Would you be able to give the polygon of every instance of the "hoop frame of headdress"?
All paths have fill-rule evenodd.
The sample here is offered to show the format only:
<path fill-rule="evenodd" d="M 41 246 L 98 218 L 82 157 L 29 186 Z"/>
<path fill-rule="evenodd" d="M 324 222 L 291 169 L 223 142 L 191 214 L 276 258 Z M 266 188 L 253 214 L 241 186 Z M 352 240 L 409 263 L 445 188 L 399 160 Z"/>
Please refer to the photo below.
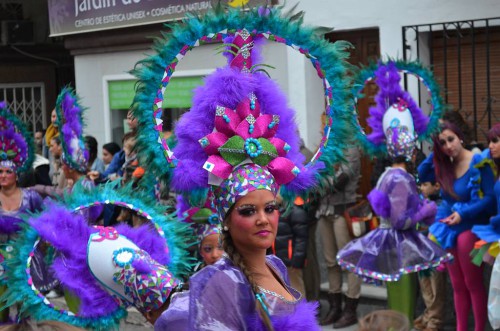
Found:
<path fill-rule="evenodd" d="M 170 271 L 177 277 L 186 276 L 196 262 L 188 256 L 187 249 L 196 240 L 192 236 L 187 224 L 177 221 L 175 214 L 165 215 L 162 209 L 153 198 L 139 191 L 132 191 L 131 185 L 119 188 L 116 184 L 110 183 L 91 190 L 86 189 L 80 185 L 75 185 L 72 193 L 64 196 L 63 202 L 66 208 L 75 212 L 91 207 L 104 204 L 111 204 L 128 208 L 134 211 L 151 222 L 160 236 L 166 240 L 170 262 L 167 264 Z M 34 252 L 40 241 L 39 233 L 26 222 L 22 226 L 22 234 L 16 238 L 13 245 L 16 253 L 14 258 L 8 261 L 7 275 L 9 279 L 10 285 L 5 295 L 5 307 L 22 300 L 21 315 L 26 314 L 31 316 L 36 320 L 54 320 L 85 328 L 96 330 L 109 330 L 118 327 L 119 323 L 127 314 L 125 309 L 118 305 L 115 309 L 98 318 L 82 317 L 53 304 L 34 286 L 30 272 L 30 267 Z M 41 217 L 46 212 L 42 212 L 34 217 Z"/>
<path fill-rule="evenodd" d="M 138 136 L 137 145 L 141 157 L 154 173 L 162 179 L 168 181 L 173 169 L 178 161 L 161 136 L 162 128 L 163 96 L 178 63 L 190 50 L 203 44 L 223 42 L 226 37 L 233 36 L 238 29 L 245 29 L 254 37 L 260 37 L 289 46 L 301 53 L 309 59 L 323 82 L 326 102 L 326 123 L 318 150 L 305 167 L 312 167 L 318 160 L 325 164 L 324 173 L 332 174 L 334 164 L 344 160 L 343 152 L 347 145 L 347 139 L 356 126 L 353 113 L 345 110 L 351 108 L 345 62 L 348 56 L 344 49 L 350 46 L 347 42 L 330 43 L 318 36 L 323 30 L 302 26 L 303 12 L 293 14 L 293 9 L 283 15 L 279 8 L 256 8 L 245 11 L 231 9 L 225 10 L 219 4 L 215 9 L 202 16 L 188 15 L 181 25 L 171 25 L 171 32 L 163 34 L 163 39 L 156 40 L 154 48 L 157 54 L 140 62 L 140 67 L 132 71 L 139 79 L 133 106 L 134 115 L 139 121 L 139 131 L 145 133 Z M 294 196 L 298 193 L 287 190 L 286 185 L 282 187 L 281 194 L 285 199 Z M 191 196 L 204 196 L 206 192 L 197 192 L 193 190 Z M 203 199 L 193 199 L 199 202 Z"/>
<path fill-rule="evenodd" d="M 35 157 L 35 153 L 34 138 L 30 131 L 28 130 L 26 126 L 17 116 L 10 112 L 5 102 L 0 102 L 0 117 L 1 121 L 5 121 L 3 125 L 13 126 L 16 133 L 21 135 L 26 143 L 26 157 L 21 166 L 16 167 L 16 172 L 19 173 L 25 172 L 31 169 Z"/>
<path fill-rule="evenodd" d="M 387 61 L 380 61 L 361 68 L 354 77 L 353 88 L 352 93 L 356 100 L 355 105 L 357 108 L 357 101 L 364 96 L 362 92 L 367 82 L 375 79 L 375 73 L 380 66 L 384 66 L 392 62 L 401 73 L 415 76 L 418 80 L 424 84 L 431 98 L 431 112 L 429 118 L 429 122 L 426 129 L 418 135 L 417 141 L 421 142 L 430 139 L 432 134 L 438 130 L 439 126 L 439 120 L 442 116 L 446 108 L 440 92 L 440 87 L 435 78 L 431 70 L 425 67 L 420 62 L 410 62 L 399 60 L 388 59 Z M 367 135 L 359 122 L 359 118 L 357 118 L 357 128 L 356 133 L 358 141 L 367 154 L 372 157 L 387 155 L 387 147 L 385 143 L 379 144 L 375 144 L 367 138 Z"/>
<path fill-rule="evenodd" d="M 62 146 L 64 156 L 70 168 L 75 169 L 86 174 L 86 167 L 84 168 L 78 161 L 74 159 L 74 153 L 73 148 L 69 143 L 68 139 L 74 138 L 78 138 L 78 144 L 82 154 L 81 156 L 88 162 L 89 158 L 89 154 L 85 146 L 83 131 L 84 124 L 83 113 L 85 108 L 80 105 L 79 98 L 72 87 L 64 87 L 57 97 L 56 106 L 57 123 L 60 131 L 59 135 Z M 67 125 L 67 130 L 63 127 Z"/>

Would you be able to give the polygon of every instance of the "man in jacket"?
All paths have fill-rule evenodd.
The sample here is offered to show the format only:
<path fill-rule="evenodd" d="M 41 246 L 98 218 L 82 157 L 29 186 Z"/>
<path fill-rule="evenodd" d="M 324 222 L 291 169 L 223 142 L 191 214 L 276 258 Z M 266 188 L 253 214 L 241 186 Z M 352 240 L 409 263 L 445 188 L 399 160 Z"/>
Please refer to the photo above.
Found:
<path fill-rule="evenodd" d="M 357 307 L 360 295 L 361 279 L 352 273 L 347 275 L 347 289 L 345 306 L 342 310 L 342 271 L 336 260 L 336 255 L 347 243 L 353 239 L 350 235 L 344 215 L 345 210 L 356 203 L 358 183 L 360 175 L 360 154 L 358 148 L 352 148 L 347 150 L 346 156 L 347 162 L 335 170 L 335 178 L 331 178 L 329 182 L 331 189 L 329 194 L 322 198 L 317 214 L 319 221 L 319 227 L 323 248 L 323 252 L 327 268 L 329 285 L 328 296 L 330 307 L 326 316 L 320 322 L 321 326 L 333 323 L 335 329 L 357 324 Z"/>

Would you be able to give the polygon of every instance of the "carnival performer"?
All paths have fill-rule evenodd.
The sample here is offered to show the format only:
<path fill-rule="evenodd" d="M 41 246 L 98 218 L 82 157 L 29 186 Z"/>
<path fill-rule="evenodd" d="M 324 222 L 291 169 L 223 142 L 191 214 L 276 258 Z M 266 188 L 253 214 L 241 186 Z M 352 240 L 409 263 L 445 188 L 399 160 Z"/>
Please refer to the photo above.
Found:
<path fill-rule="evenodd" d="M 131 186 L 118 187 L 114 182 L 88 190 L 79 184 L 74 187 L 71 195 L 65 195 L 63 200 L 58 201 L 46 200 L 46 207 L 42 213 L 34 215 L 27 221 L 30 226 L 23 227 L 23 232 L 13 243 L 17 255 L 8 261 L 8 277 L 12 285 L 5 296 L 6 303 L 20 301 L 19 318 L 30 318 L 37 321 L 56 320 L 86 329 L 99 330 L 117 329 L 121 320 L 127 316 L 126 307 L 134 306 L 153 324 L 170 302 L 170 294 L 182 283 L 178 280 L 186 276 L 193 264 L 187 256 L 187 249 L 193 242 L 187 225 L 179 221 L 172 215 L 167 215 L 164 208 L 156 203 L 152 196 L 143 191 L 132 191 Z M 55 277 L 60 283 L 66 294 L 70 293 L 73 300 L 67 304 L 73 311 L 57 306 L 41 293 L 33 282 L 31 273 L 32 253 L 42 243 L 47 243 L 57 250 L 51 266 Z M 92 226 L 87 213 L 82 211 L 107 204 L 113 204 L 128 208 L 147 220 L 147 224 L 134 228 L 127 225 L 120 225 L 115 228 L 98 226 Z"/>
<path fill-rule="evenodd" d="M 21 228 L 22 216 L 41 210 L 42 206 L 42 199 L 33 189 L 21 188 L 18 185 L 18 178 L 19 174 L 29 170 L 33 161 L 34 155 L 34 148 L 33 141 L 30 134 L 20 120 L 7 109 L 6 104 L 2 102 L 0 106 L 0 222 L 0 294 L 5 291 L 8 283 L 4 273 L 6 267 L 4 261 L 12 252 L 12 247 L 9 243 Z M 6 308 L 0 312 L 1 322 L 8 322 L 9 310 L 10 309 Z M 38 284 L 42 282 L 44 277 L 37 271 L 45 271 L 42 265 L 35 272 Z"/>
<path fill-rule="evenodd" d="M 138 228 L 132 228 L 126 225 L 121 225 L 115 228 L 91 227 L 86 219 L 79 214 L 74 214 L 63 206 L 52 204 L 44 214 L 31 220 L 30 224 L 39 232 L 41 237 L 51 243 L 61 255 L 55 259 L 53 268 L 62 285 L 76 294 L 81 301 L 79 314 L 90 317 L 98 311 L 99 307 L 93 307 L 97 301 L 101 305 L 116 306 L 117 301 L 122 307 L 135 306 L 150 323 L 154 324 L 156 320 L 168 306 L 170 294 L 182 283 L 164 266 L 170 261 L 165 240 L 148 225 L 144 225 Z M 57 222 L 50 226 L 46 223 L 57 214 Z M 83 283 L 89 288 L 82 288 Z"/>
<path fill-rule="evenodd" d="M 86 147 L 83 135 L 83 113 L 84 109 L 80 106 L 78 97 L 72 88 L 66 87 L 61 90 L 56 102 L 57 126 L 62 129 L 59 137 L 62 146 L 61 165 L 62 170 L 69 185 L 64 188 L 40 185 L 35 185 L 34 189 L 44 197 L 48 196 L 53 198 L 62 197 L 65 193 L 69 193 L 74 185 L 78 182 L 82 185 L 90 189 L 94 186 L 93 181 L 86 177 L 88 169 L 89 157 L 89 152 Z"/>
<path fill-rule="evenodd" d="M 478 263 L 489 260 L 492 258 L 496 259 L 493 266 L 492 275 L 490 281 L 490 286 L 488 298 L 488 316 L 491 326 L 495 329 L 500 328 L 500 260 L 498 256 L 500 240 L 500 182 L 499 178 L 500 160 L 500 123 L 496 123 L 487 133 L 487 138 L 489 142 L 488 149 L 483 152 L 483 156 L 492 160 L 494 164 L 491 166 L 495 169 L 496 179 L 494 189 L 497 206 L 497 214 L 491 217 L 488 225 L 477 225 L 473 226 L 472 231 L 482 242 L 478 252 L 480 260 Z M 490 257 L 487 260 L 486 256 Z"/>
<path fill-rule="evenodd" d="M 474 225 L 487 223 L 489 218 L 495 212 L 494 176 L 491 167 L 480 154 L 474 154 L 463 147 L 463 134 L 457 126 L 449 122 L 443 122 L 440 133 L 434 137 L 433 153 L 419 166 L 419 173 L 435 172 L 437 181 L 441 184 L 443 200 L 439 207 L 436 216 L 436 222 L 428 229 L 440 245 L 454 255 L 454 262 L 447 265 L 453 288 L 457 330 L 468 330 L 468 317 L 472 305 L 476 331 L 483 330 L 486 324 L 487 304 L 486 292 L 483 281 L 483 268 L 472 263 L 470 255 L 478 238 L 471 230 Z"/>
<path fill-rule="evenodd" d="M 367 195 L 374 212 L 380 217 L 380 226 L 366 235 L 349 243 L 338 253 L 337 258 L 342 267 L 357 274 L 367 281 L 387 281 L 388 301 L 389 309 L 400 311 L 406 315 L 410 321 L 414 318 L 416 279 L 416 271 L 434 268 L 451 259 L 450 255 L 418 231 L 415 226 L 418 222 L 433 223 L 436 210 L 435 203 L 420 198 L 415 181 L 409 170 L 418 135 L 424 133 L 428 127 L 429 119 L 416 104 L 408 93 L 402 90 L 399 84 L 400 78 L 398 67 L 392 60 L 387 63 L 380 63 L 375 72 L 376 82 L 379 87 L 379 91 L 376 97 L 376 106 L 370 108 L 370 117 L 368 122 L 372 128 L 372 133 L 366 138 L 375 145 L 386 144 L 387 152 L 392 164 L 380 177 L 375 188 Z"/>
<path fill-rule="evenodd" d="M 308 303 L 290 285 L 285 265 L 275 255 L 265 256 L 275 239 L 279 215 L 276 202 L 277 191 L 281 185 L 281 195 L 290 204 L 297 195 L 306 195 L 318 182 L 320 169 L 333 176 L 335 164 L 343 159 L 346 138 L 351 135 L 354 125 L 347 90 L 344 43 L 332 45 L 317 37 L 317 29 L 301 26 L 301 13 L 283 17 L 279 8 L 262 7 L 246 11 L 228 10 L 219 6 L 203 16 L 193 17 L 172 28 L 172 39 L 168 34 L 166 43 L 159 41 L 155 48 L 159 53 L 138 63 L 135 72 L 139 79 L 133 111 L 139 122 L 138 148 L 143 151 L 142 157 L 154 171 L 166 178 L 171 178 L 171 188 L 182 195 L 194 205 L 202 207 L 208 188 L 214 193 L 214 204 L 222 224 L 224 255 L 217 263 L 205 267 L 189 279 L 189 313 L 187 324 L 178 330 L 317 330 L 316 303 Z M 304 167 L 293 112 L 288 106 L 282 91 L 263 71 L 266 66 L 260 62 L 256 47 L 267 40 L 285 43 L 310 59 L 324 83 L 327 119 L 319 149 L 310 162 Z M 193 47 L 211 41 L 225 42 L 220 47 L 230 63 L 206 78 L 204 86 L 196 89 L 191 110 L 182 116 L 174 131 L 178 143 L 172 154 L 162 134 L 163 93 L 178 62 Z M 324 167 L 323 161 L 332 167 Z"/>
<path fill-rule="evenodd" d="M 178 218 L 189 224 L 197 237 L 197 250 L 202 260 L 195 268 L 196 272 L 205 266 L 214 264 L 216 262 L 221 258 L 223 251 L 221 242 L 221 229 L 217 213 L 213 205 L 212 198 L 208 197 L 203 207 L 191 207 L 187 204 L 185 202 L 182 196 L 178 196 L 177 208 L 179 213 Z"/>
<path fill-rule="evenodd" d="M 500 213 L 498 212 L 500 209 L 500 182 L 499 178 L 500 160 L 500 123 L 496 123 L 487 133 L 487 137 L 489 144 L 487 149 L 482 154 L 486 159 L 490 159 L 493 163 L 492 166 L 496 175 L 496 180 L 494 186 L 494 190 L 496 198 L 497 208 L 497 214 L 490 218 L 488 225 L 476 225 L 472 227 L 472 232 L 480 239 L 488 243 L 494 243 L 500 241 Z"/>

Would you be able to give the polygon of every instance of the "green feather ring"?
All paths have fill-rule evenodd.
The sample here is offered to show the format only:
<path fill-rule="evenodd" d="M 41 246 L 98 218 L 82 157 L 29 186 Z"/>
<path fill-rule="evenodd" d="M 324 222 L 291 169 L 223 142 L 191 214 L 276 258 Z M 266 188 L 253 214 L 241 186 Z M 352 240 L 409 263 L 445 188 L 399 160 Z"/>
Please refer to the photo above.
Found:
<path fill-rule="evenodd" d="M 106 315 L 95 317 L 81 317 L 50 302 L 34 285 L 30 270 L 34 252 L 40 241 L 39 233 L 25 221 L 22 225 L 22 232 L 13 242 L 14 249 L 12 256 L 7 262 L 7 275 L 9 286 L 3 297 L 2 308 L 21 303 L 19 314 L 21 318 L 30 316 L 36 320 L 55 320 L 88 329 L 97 330 L 105 330 L 118 329 L 120 320 L 126 317 L 127 313 L 125 309 L 119 306 Z M 166 215 L 160 205 L 152 198 L 141 192 L 133 191 L 131 185 L 119 187 L 112 182 L 89 191 L 77 182 L 71 194 L 66 194 L 62 200 L 68 210 L 77 211 L 91 207 L 106 204 L 111 204 L 124 207 L 134 211 L 151 222 L 160 235 L 166 240 L 170 259 L 167 267 L 175 276 L 180 278 L 187 275 L 194 264 L 194 260 L 189 258 L 187 248 L 193 244 L 196 240 L 192 235 L 187 224 L 177 221 L 176 216 L 172 214 Z M 43 212 L 32 217 L 42 216 Z"/>
<path fill-rule="evenodd" d="M 348 86 L 345 60 L 348 56 L 344 49 L 351 46 L 345 42 L 330 43 L 320 36 L 321 32 L 319 28 L 305 27 L 302 23 L 302 12 L 294 15 L 290 12 L 283 14 L 279 8 L 263 8 L 257 8 L 246 11 L 232 10 L 224 10 L 219 6 L 203 16 L 190 16 L 181 24 L 171 26 L 171 32 L 164 34 L 164 39 L 156 39 L 155 49 L 157 54 L 138 63 L 139 67 L 132 72 L 139 80 L 133 107 L 134 116 L 139 119 L 139 134 L 137 144 L 140 156 L 153 172 L 163 180 L 168 180 L 177 161 L 162 136 L 162 128 L 163 96 L 166 89 L 179 61 L 192 49 L 203 44 L 223 42 L 224 38 L 233 36 L 238 29 L 247 29 L 251 35 L 284 44 L 298 51 L 308 58 L 322 80 L 325 91 L 326 121 L 319 149 L 305 167 L 313 166 L 319 160 L 325 164 L 325 172 L 332 174 L 334 164 L 343 160 L 343 152 L 347 145 L 347 141 L 356 126 L 355 119 L 350 109 L 353 107 Z"/>
<path fill-rule="evenodd" d="M 435 78 L 431 70 L 425 67 L 420 62 L 409 62 L 398 60 L 389 59 L 384 62 L 380 61 L 369 65 L 360 69 L 355 76 L 352 91 L 356 101 L 363 97 L 362 91 L 367 83 L 375 78 L 375 73 L 380 66 L 386 65 L 390 62 L 394 63 L 397 69 L 404 74 L 410 74 L 416 77 L 419 81 L 423 83 L 427 90 L 431 99 L 431 105 L 432 107 L 428 125 L 425 131 L 418 136 L 418 141 L 430 140 L 432 134 L 436 132 L 439 128 L 439 121 L 443 114 L 446 108 L 441 94 L 440 87 Z M 387 154 L 386 144 L 377 145 L 367 139 L 367 135 L 358 120 L 356 129 L 357 138 L 365 152 L 371 156 L 382 156 Z"/>

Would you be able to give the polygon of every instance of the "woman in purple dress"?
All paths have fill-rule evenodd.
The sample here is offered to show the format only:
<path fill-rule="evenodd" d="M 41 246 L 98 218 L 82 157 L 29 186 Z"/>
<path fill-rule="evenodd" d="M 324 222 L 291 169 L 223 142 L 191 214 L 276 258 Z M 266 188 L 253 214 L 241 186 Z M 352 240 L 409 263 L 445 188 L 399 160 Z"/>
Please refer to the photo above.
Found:
<path fill-rule="evenodd" d="M 9 256 L 12 251 L 12 247 L 9 242 L 21 228 L 22 216 L 31 213 L 39 211 L 42 206 L 42 199 L 37 193 L 30 189 L 26 189 L 18 187 L 18 175 L 22 172 L 30 169 L 33 159 L 33 150 L 32 140 L 25 137 L 29 137 L 25 130 L 24 125 L 12 114 L 7 110 L 4 103 L 0 103 L 0 219 L 0 294 L 4 292 L 8 283 L 4 275 L 5 267 L 5 261 Z M 36 277 L 39 282 L 45 280 L 43 276 L 46 270 L 43 265 L 36 271 L 42 271 L 42 274 L 35 272 Z M 1 312 L 1 321 L 6 322 L 8 318 L 9 309 L 7 308 Z"/>
<path fill-rule="evenodd" d="M 229 67 L 218 70 L 207 78 L 205 86 L 196 89 L 195 104 L 178 122 L 175 133 L 178 141 L 174 154 L 179 161 L 174 171 L 172 187 L 194 201 L 195 193 L 209 188 L 214 197 L 213 201 L 222 229 L 221 239 L 225 254 L 216 263 L 206 266 L 189 279 L 189 292 L 174 295 L 170 307 L 155 324 L 156 330 L 319 330 L 316 318 L 317 304 L 307 302 L 298 291 L 290 285 L 286 267 L 280 259 L 273 255 L 265 255 L 276 239 L 279 214 L 276 198 L 280 185 L 295 184 L 306 190 L 316 185 L 317 167 L 313 164 L 306 168 L 302 166 L 303 158 L 300 154 L 294 114 L 286 105 L 286 100 L 276 84 L 265 75 L 250 72 L 254 41 L 249 32 L 243 30 L 233 35 Z"/>

